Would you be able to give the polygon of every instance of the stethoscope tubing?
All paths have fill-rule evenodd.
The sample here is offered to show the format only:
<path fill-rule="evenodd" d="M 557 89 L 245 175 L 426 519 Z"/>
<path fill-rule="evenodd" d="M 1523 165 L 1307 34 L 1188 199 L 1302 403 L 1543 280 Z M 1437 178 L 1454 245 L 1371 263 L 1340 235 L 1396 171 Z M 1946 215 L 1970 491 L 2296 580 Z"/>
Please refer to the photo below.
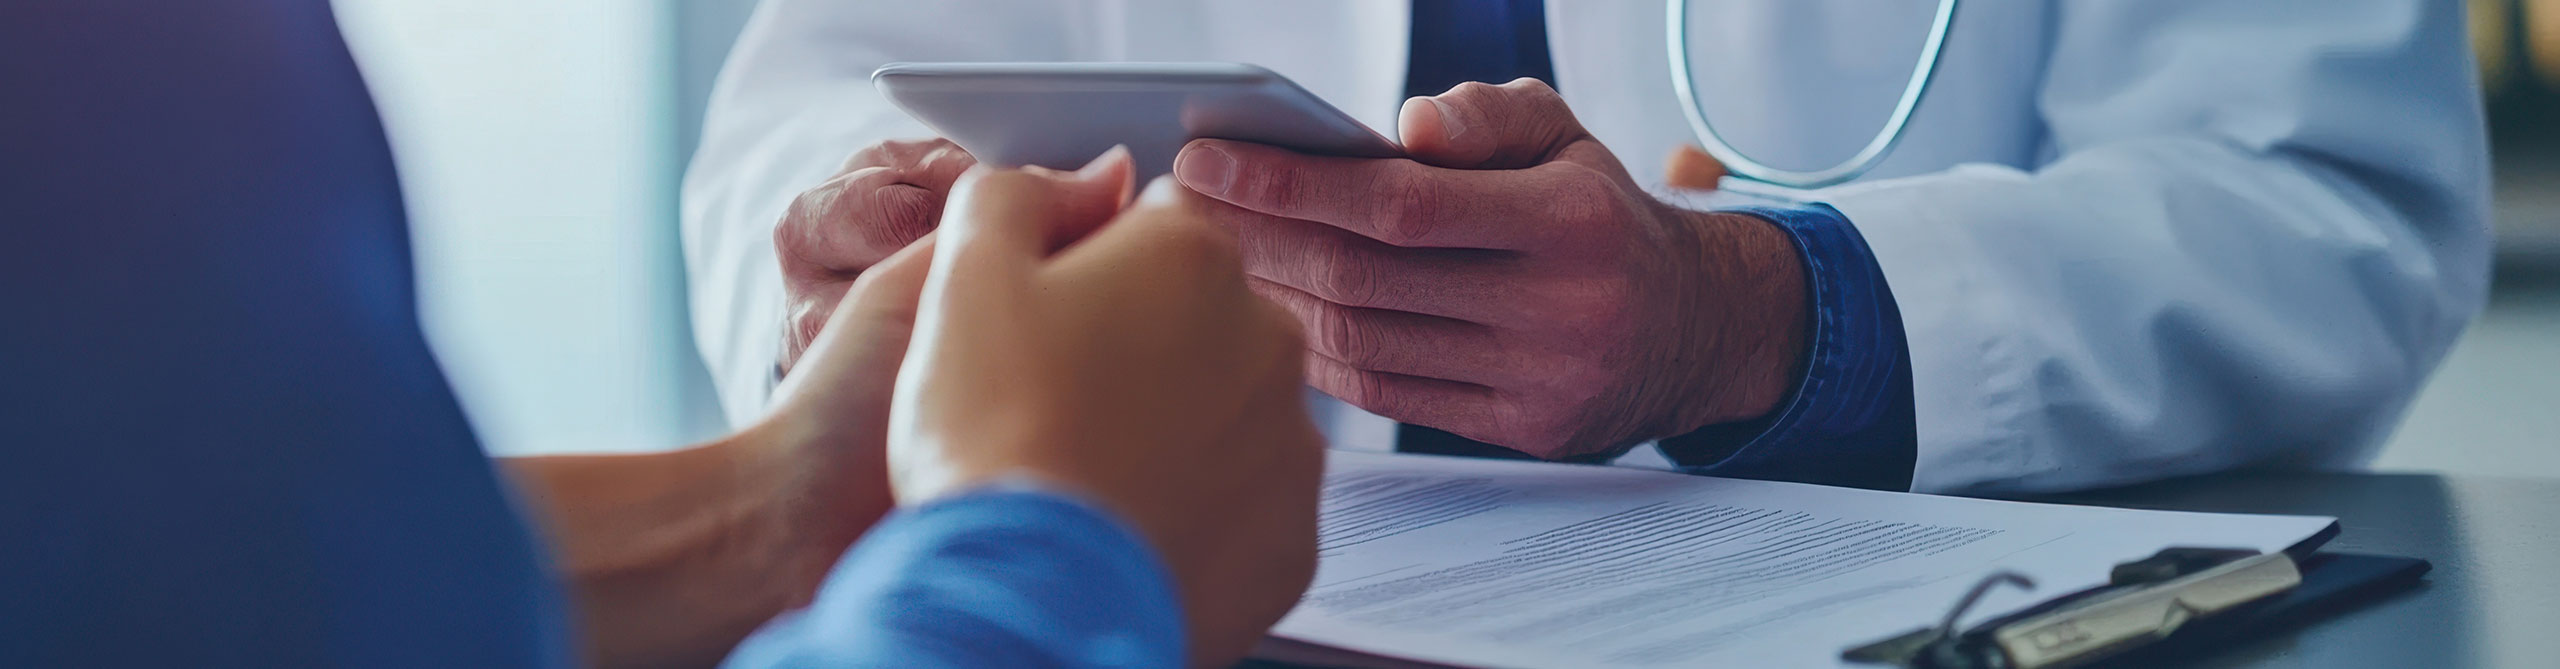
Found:
<path fill-rule="evenodd" d="M 1910 117 L 1930 88 L 1958 5 L 1958 0 L 1940 0 L 1928 38 L 1887 123 L 1857 152 L 1840 163 L 1817 170 L 1784 170 L 1753 159 L 1730 144 L 1709 122 L 1691 76 L 1687 15 L 1689 0 L 1667 0 L 1666 28 L 1667 48 L 1672 82 L 1691 128 L 1704 149 L 1735 177 L 1792 189 L 1814 189 L 1849 182 L 1873 168 L 1900 142 Z"/>

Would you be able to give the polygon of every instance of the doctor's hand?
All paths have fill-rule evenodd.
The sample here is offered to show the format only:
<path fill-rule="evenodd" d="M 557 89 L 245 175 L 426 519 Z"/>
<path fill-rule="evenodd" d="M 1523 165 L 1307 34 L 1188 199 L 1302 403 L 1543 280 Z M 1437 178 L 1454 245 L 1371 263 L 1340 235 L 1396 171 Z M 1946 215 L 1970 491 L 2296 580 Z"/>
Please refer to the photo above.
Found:
<path fill-rule="evenodd" d="M 833 178 L 796 196 L 775 228 L 773 242 L 786 288 L 784 339 L 776 361 L 777 371 L 788 373 L 827 323 L 849 287 L 863 273 L 934 229 L 953 181 L 977 162 L 964 150 L 945 139 L 882 142 L 853 154 Z"/>
<path fill-rule="evenodd" d="M 901 503 L 916 503 L 1007 477 L 1025 477 L 1083 495 L 1119 516 L 1148 541 L 1172 571 L 1196 666 L 1222 666 L 1239 657 L 1294 605 L 1313 573 L 1316 505 L 1323 446 L 1301 398 L 1302 342 L 1290 317 L 1248 290 L 1232 236 L 1200 220 L 1206 201 L 1162 179 L 1131 208 L 1109 220 L 1127 191 L 1034 170 L 981 172 L 961 180 L 940 230 L 916 336 L 898 380 L 889 446 L 892 487 Z"/>
<path fill-rule="evenodd" d="M 1769 413 L 1791 389 L 1803 352 L 1809 315 L 1801 263 L 1786 232 L 1752 216 L 1683 210 L 1655 200 L 1635 183 L 1615 156 L 1582 128 L 1559 95 L 1539 81 L 1524 79 L 1503 85 L 1463 84 L 1443 95 L 1407 101 L 1399 124 L 1410 158 L 1368 159 L 1311 156 L 1263 145 L 1221 140 L 1195 140 L 1178 155 L 1175 171 L 1183 184 L 1221 202 L 1210 215 L 1238 235 L 1255 289 L 1290 310 L 1309 334 L 1309 383 L 1368 411 L 1551 459 L 1589 454 Z"/>

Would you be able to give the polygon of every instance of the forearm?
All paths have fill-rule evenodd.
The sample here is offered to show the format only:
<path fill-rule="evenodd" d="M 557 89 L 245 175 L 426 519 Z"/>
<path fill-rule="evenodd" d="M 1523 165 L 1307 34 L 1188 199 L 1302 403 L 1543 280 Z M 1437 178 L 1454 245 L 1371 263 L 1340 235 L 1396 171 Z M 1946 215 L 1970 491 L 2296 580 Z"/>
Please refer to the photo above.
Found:
<path fill-rule="evenodd" d="M 714 662 L 754 628 L 780 611 L 802 604 L 837 556 L 889 507 L 884 491 L 812 491 L 810 461 L 789 457 L 754 430 L 718 442 L 667 453 L 509 458 L 500 460 L 549 544 L 553 564 L 570 589 L 587 657 L 599 666 L 701 666 Z"/>

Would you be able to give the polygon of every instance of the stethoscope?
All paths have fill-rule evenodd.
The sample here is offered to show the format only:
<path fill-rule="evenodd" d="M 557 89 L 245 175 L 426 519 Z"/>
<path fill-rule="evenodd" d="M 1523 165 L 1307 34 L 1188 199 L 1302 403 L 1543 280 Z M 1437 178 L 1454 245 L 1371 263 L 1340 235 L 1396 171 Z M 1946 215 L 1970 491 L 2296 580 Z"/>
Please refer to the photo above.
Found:
<path fill-rule="evenodd" d="M 1733 176 L 1789 189 L 1810 189 L 1839 184 L 1854 179 L 1879 163 L 1899 142 L 1909 118 L 1929 88 L 1959 0 L 1940 0 L 1927 40 L 1904 89 L 1885 125 L 1857 152 L 1840 163 L 1821 169 L 1804 171 L 1783 169 L 1752 159 L 1727 142 L 1707 119 L 1691 77 L 1688 43 L 1687 0 L 1668 0 L 1667 34 L 1672 82 L 1693 131 L 1703 148 Z"/>

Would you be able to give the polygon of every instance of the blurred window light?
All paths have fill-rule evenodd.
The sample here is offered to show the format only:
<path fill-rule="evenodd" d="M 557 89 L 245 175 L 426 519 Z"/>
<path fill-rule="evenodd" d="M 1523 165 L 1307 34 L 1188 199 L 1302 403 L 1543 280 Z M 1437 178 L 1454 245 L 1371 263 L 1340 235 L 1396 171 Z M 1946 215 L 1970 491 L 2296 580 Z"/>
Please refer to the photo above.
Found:
<path fill-rule="evenodd" d="M 686 328 L 673 213 L 677 172 L 672 0 L 336 0 L 339 19 L 385 118 L 410 208 L 423 326 L 486 448 L 499 454 L 673 447 L 717 428 L 718 418 L 698 404 L 699 364 Z"/>

